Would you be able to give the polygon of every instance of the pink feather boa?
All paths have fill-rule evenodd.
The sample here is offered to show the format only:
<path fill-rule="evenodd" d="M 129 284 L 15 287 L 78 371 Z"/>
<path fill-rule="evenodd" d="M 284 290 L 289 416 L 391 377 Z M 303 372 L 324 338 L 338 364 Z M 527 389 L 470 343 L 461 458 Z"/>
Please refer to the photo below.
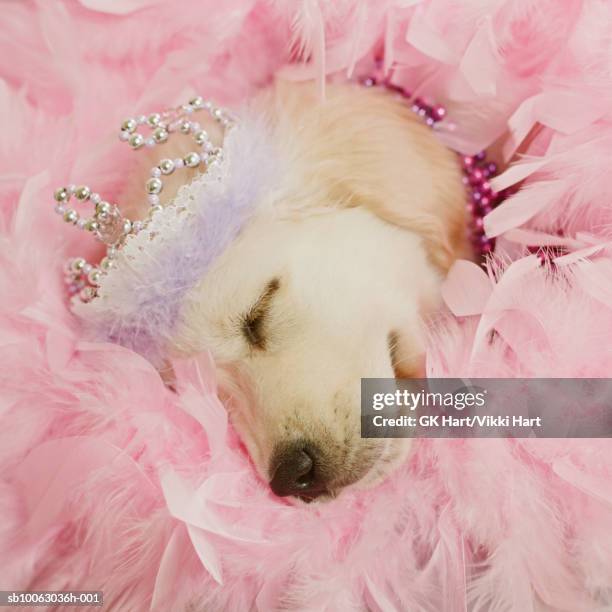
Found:
<path fill-rule="evenodd" d="M 179 394 L 169 393 L 147 361 L 121 347 L 83 342 L 66 305 L 60 273 L 63 258 L 83 251 L 82 236 L 57 222 L 49 197 L 55 185 L 79 179 L 112 196 L 130 160 L 114 142 L 114 128 L 125 116 L 177 102 L 196 89 L 228 105 L 242 99 L 280 70 L 287 78 L 316 77 L 322 88 L 325 74 L 369 69 L 374 52 L 384 46 L 386 63 L 396 62 L 395 80 L 446 103 L 458 129 L 444 134 L 449 145 L 470 154 L 493 142 L 509 127 L 505 154 L 509 157 L 536 125 L 525 159 L 497 179 L 499 188 L 523 181 L 521 189 L 487 218 L 487 230 L 498 238 L 498 256 L 486 273 L 468 262 L 455 265 L 444 288 L 448 311 L 432 331 L 427 373 L 439 376 L 611 376 L 612 370 L 612 189 L 608 169 L 612 155 L 612 5 L 598 0 L 437 0 L 421 1 L 232 0 L 179 3 L 163 0 L 5 3 L 0 14 L 0 111 L 2 119 L 0 195 L 0 589 L 103 589 L 108 610 L 183 610 L 190 601 L 195 609 L 218 610 L 535 610 L 603 610 L 612 597 L 612 448 L 608 440 L 431 440 L 420 443 L 410 461 L 391 479 L 373 491 L 345 494 L 332 504 L 297 509 L 277 500 L 255 476 L 231 429 L 215 392 L 214 369 L 207 357 L 178 365 Z M 569 253 L 555 263 L 554 274 L 524 247 L 558 243 Z M 309 65 L 287 64 L 290 45 L 312 60 Z"/>

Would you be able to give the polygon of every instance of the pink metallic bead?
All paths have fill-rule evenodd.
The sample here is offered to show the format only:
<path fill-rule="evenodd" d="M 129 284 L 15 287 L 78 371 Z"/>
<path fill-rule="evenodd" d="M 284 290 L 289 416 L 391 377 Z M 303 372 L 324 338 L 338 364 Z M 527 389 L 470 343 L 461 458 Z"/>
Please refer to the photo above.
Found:
<path fill-rule="evenodd" d="M 443 106 L 439 105 L 435 105 L 432 110 L 432 114 L 433 118 L 437 121 L 441 121 L 446 115 L 446 110 Z"/>
<path fill-rule="evenodd" d="M 472 185 L 476 185 L 482 183 L 484 176 L 482 169 L 478 168 L 475 168 L 470 174 L 470 182 Z"/>
<path fill-rule="evenodd" d="M 472 239 L 472 245 L 474 249 L 478 252 L 481 252 L 481 249 L 482 245 L 480 241 L 480 235 L 473 234 Z"/>

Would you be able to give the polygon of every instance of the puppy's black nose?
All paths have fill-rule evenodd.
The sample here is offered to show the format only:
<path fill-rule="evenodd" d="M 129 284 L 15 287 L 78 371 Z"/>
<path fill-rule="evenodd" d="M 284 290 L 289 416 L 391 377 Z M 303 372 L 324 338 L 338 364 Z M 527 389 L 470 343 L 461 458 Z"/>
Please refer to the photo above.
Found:
<path fill-rule="evenodd" d="M 272 491 L 279 496 L 298 496 L 308 501 L 313 499 L 324 492 L 317 469 L 316 454 L 312 448 L 302 443 L 298 443 L 285 448 L 275 453 L 271 466 L 272 477 L 270 484 Z"/>

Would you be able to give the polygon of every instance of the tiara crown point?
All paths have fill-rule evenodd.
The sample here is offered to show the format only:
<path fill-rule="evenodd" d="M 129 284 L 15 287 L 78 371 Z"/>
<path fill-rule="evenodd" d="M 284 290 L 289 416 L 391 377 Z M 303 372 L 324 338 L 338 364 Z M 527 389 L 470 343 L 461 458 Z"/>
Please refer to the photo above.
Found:
<path fill-rule="evenodd" d="M 195 96 L 186 104 L 159 112 L 128 118 L 121 123 L 119 138 L 135 150 L 164 143 L 177 131 L 184 135 L 191 135 L 201 150 L 189 152 L 182 158 L 161 160 L 151 171 L 151 178 L 146 182 L 145 189 L 150 207 L 148 217 L 143 221 L 133 221 L 124 217 L 117 206 L 108 202 L 86 185 L 60 187 L 54 192 L 55 208 L 65 221 L 94 234 L 96 238 L 107 245 L 107 253 L 98 266 L 92 266 L 82 257 L 71 260 L 65 270 L 69 293 L 87 304 L 97 297 L 99 287 L 104 277 L 115 265 L 114 259 L 128 237 L 144 229 L 156 213 L 163 209 L 159 197 L 163 187 L 162 177 L 171 174 L 177 169 L 185 167 L 195 169 L 203 165 L 206 170 L 209 162 L 218 157 L 218 151 L 209 140 L 208 133 L 195 121 L 190 120 L 194 113 L 205 109 L 224 129 L 232 127 L 236 121 L 226 111 L 200 96 Z M 94 206 L 94 215 L 89 218 L 82 217 L 77 210 L 68 206 L 73 196 L 80 202 L 91 202 Z M 140 125 L 150 130 L 150 135 L 146 135 L 139 130 Z"/>

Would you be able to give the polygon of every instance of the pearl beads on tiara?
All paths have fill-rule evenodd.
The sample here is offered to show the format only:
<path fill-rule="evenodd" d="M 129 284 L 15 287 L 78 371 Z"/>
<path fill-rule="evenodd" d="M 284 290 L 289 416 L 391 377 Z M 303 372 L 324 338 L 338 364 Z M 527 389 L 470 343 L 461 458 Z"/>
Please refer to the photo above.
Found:
<path fill-rule="evenodd" d="M 159 196 L 163 189 L 163 177 L 171 174 L 179 168 L 204 169 L 222 157 L 222 149 L 215 147 L 199 123 L 190 119 L 194 113 L 204 110 L 226 130 L 235 125 L 235 118 L 227 111 L 197 95 L 187 103 L 175 108 L 127 119 L 122 122 L 119 135 L 120 141 L 127 142 L 134 151 L 144 147 L 151 148 L 166 142 L 173 132 L 191 136 L 200 150 L 187 153 L 183 158 L 161 160 L 150 172 L 151 178 L 144 184 L 150 208 L 147 220 L 133 222 L 123 217 L 117 206 L 106 201 L 86 185 L 77 186 L 71 185 L 57 189 L 54 194 L 56 212 L 67 222 L 92 233 L 96 238 L 107 245 L 107 253 L 98 266 L 93 266 L 80 256 L 67 262 L 64 271 L 69 293 L 87 303 L 97 296 L 97 289 L 103 276 L 114 267 L 117 252 L 128 237 L 141 231 L 156 212 L 163 209 Z M 94 206 L 94 214 L 88 218 L 70 205 L 73 198 L 82 203 L 91 202 Z M 148 130 L 149 134 L 138 131 L 141 126 Z"/>

